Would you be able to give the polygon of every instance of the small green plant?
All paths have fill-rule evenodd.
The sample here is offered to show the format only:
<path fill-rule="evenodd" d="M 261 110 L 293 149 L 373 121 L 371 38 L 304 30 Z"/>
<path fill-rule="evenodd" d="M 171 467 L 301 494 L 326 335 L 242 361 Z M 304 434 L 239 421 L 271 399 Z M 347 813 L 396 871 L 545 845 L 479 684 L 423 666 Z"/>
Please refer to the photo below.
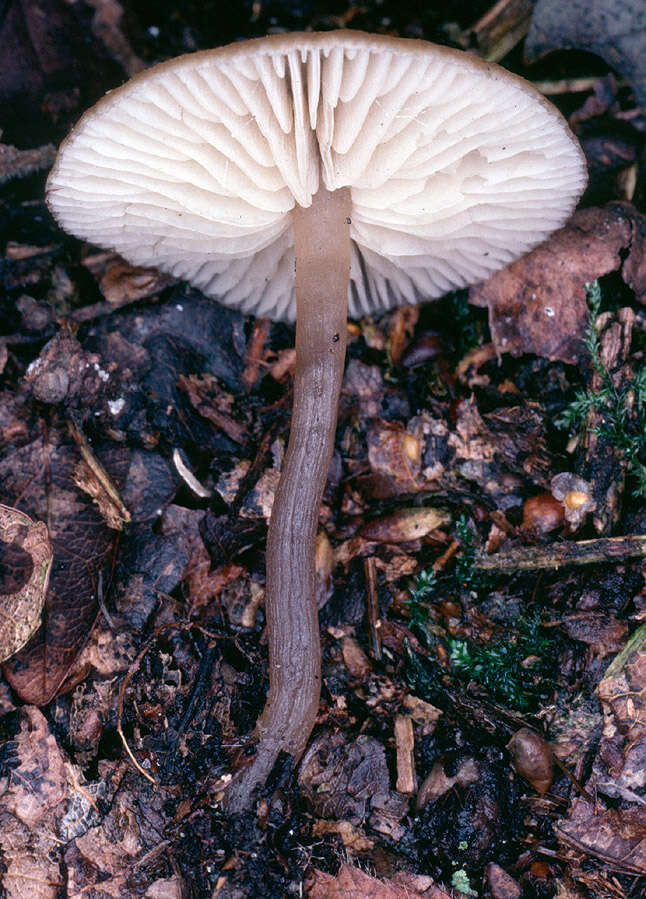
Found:
<path fill-rule="evenodd" d="M 589 310 L 588 324 L 585 340 L 593 368 L 601 380 L 601 389 L 593 391 L 590 387 L 577 392 L 574 399 L 555 421 L 557 427 L 565 429 L 576 429 L 585 427 L 585 420 L 590 410 L 596 410 L 600 420 L 592 431 L 617 448 L 635 482 L 634 496 L 646 496 L 646 428 L 644 424 L 644 411 L 646 407 L 646 367 L 640 368 L 630 381 L 616 388 L 610 373 L 602 362 L 596 321 L 601 305 L 601 289 L 596 281 L 586 285 Z"/>
<path fill-rule="evenodd" d="M 410 598 L 408 603 L 411 619 L 411 623 L 417 625 L 423 625 L 427 622 L 428 614 L 427 610 L 422 604 L 431 597 L 437 586 L 437 576 L 435 572 L 432 568 L 426 568 L 421 570 L 416 577 L 414 582 L 409 585 Z"/>
<path fill-rule="evenodd" d="M 544 680 L 543 676 L 550 649 L 550 642 L 540 635 L 539 627 L 540 621 L 536 614 L 526 619 L 520 619 L 517 633 L 510 639 L 500 640 L 484 646 L 458 639 L 449 639 L 450 658 L 456 674 L 482 685 L 496 698 L 511 707 L 521 711 L 529 708 Z"/>
<path fill-rule="evenodd" d="M 456 532 L 461 545 L 461 551 L 455 558 L 454 576 L 460 588 L 472 593 L 477 593 L 478 590 L 487 586 L 487 580 L 486 575 L 475 567 L 476 549 L 473 530 L 466 515 L 462 513 L 456 521 Z"/>

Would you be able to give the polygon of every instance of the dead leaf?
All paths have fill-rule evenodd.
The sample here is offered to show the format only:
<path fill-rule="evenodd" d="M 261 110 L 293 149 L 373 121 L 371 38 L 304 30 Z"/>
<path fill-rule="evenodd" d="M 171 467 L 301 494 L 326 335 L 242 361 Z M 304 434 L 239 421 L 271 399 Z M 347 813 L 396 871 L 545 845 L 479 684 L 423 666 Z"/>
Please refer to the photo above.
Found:
<path fill-rule="evenodd" d="M 620 621 L 614 616 L 605 612 L 601 613 L 586 612 L 571 616 L 563 622 L 564 629 L 571 639 L 578 640 L 589 645 L 596 656 L 600 657 L 617 652 L 624 646 L 628 631 L 628 627 L 625 621 Z"/>
<path fill-rule="evenodd" d="M 451 894 L 436 885 L 430 877 L 402 872 L 390 881 L 383 881 L 371 876 L 357 867 L 343 863 L 337 875 L 331 875 L 315 869 L 312 882 L 308 890 L 308 899 L 451 899 Z"/>
<path fill-rule="evenodd" d="M 576 48 L 599 55 L 614 69 L 630 81 L 633 86 L 638 103 L 646 110 L 646 7 L 642 0 L 571 0 L 567 3 L 557 0 L 538 0 L 535 6 L 529 31 L 525 44 L 525 55 L 530 63 L 551 50 L 562 48 Z"/>
<path fill-rule="evenodd" d="M 585 800 L 577 797 L 572 804 L 568 819 L 560 821 L 555 829 L 560 840 L 586 854 L 597 858 L 605 870 L 609 870 L 644 876 L 646 872 L 646 808 L 633 806 L 616 810 L 604 808 L 600 801 L 595 808 Z"/>
<path fill-rule="evenodd" d="M 153 295 L 172 283 L 173 279 L 154 270 L 132 266 L 121 259 L 112 257 L 105 269 L 100 279 L 100 290 L 107 301 L 116 308 Z"/>
<path fill-rule="evenodd" d="M 149 886 L 144 895 L 144 899 L 184 899 L 186 892 L 182 879 L 178 876 L 174 876 L 169 878 L 164 878 L 157 880 Z"/>
<path fill-rule="evenodd" d="M 448 436 L 448 446 L 455 451 L 455 460 L 463 477 L 476 482 L 486 491 L 495 496 L 509 495 L 520 488 L 527 476 L 536 484 L 546 488 L 552 467 L 552 458 L 547 448 L 545 436 L 545 411 L 538 403 L 528 402 L 521 406 L 503 407 L 481 417 L 476 401 L 472 398 L 459 403 L 456 412 L 456 429 Z"/>
<path fill-rule="evenodd" d="M 423 489 L 423 485 L 419 477 L 421 469 L 422 442 L 418 436 L 405 429 L 400 423 L 377 420 L 372 425 L 366 435 L 368 447 L 368 458 L 373 477 L 369 484 L 369 490 L 376 499 L 408 493 L 416 493 Z"/>
<path fill-rule="evenodd" d="M 602 717 L 596 699 L 589 699 L 578 694 L 565 708 L 555 707 L 555 713 L 550 724 L 550 734 L 554 755 L 569 768 L 573 768 L 577 763 L 585 760 L 593 745 L 597 744 L 602 728 Z"/>
<path fill-rule="evenodd" d="M 444 526 L 450 522 L 450 516 L 442 510 L 429 507 L 422 507 L 409 509 L 401 509 L 391 515 L 367 523 L 360 529 L 359 534 L 363 539 L 380 543 L 400 543 L 421 538 L 437 528 Z"/>
<path fill-rule="evenodd" d="M 332 833 L 336 834 L 340 837 L 344 847 L 354 853 L 366 852 L 374 848 L 376 842 L 366 837 L 361 828 L 354 825 L 347 821 L 325 821 L 318 818 L 314 823 L 312 830 L 313 836 L 319 836 Z"/>
<path fill-rule="evenodd" d="M 315 814 L 325 818 L 342 818 L 357 824 L 367 817 L 371 801 L 376 793 L 389 791 L 389 777 L 384 748 L 376 739 L 363 736 L 348 744 L 343 734 L 323 732 L 310 745 L 302 761 L 299 773 L 299 785 Z"/>
<path fill-rule="evenodd" d="M 391 317 L 390 326 L 388 336 L 388 350 L 389 356 L 393 364 L 398 365 L 402 360 L 402 356 L 415 330 L 419 317 L 419 307 L 414 305 L 400 308 L 395 310 Z"/>
<path fill-rule="evenodd" d="M 64 850 L 68 878 L 67 895 L 76 896 L 97 894 L 121 899 L 135 894 L 131 880 L 138 875 L 138 863 L 143 856 L 148 856 L 146 875 L 153 882 L 166 869 L 163 863 L 159 865 L 160 870 L 155 874 L 155 857 L 165 845 L 160 836 L 164 831 L 164 819 L 161 809 L 165 797 L 163 792 L 137 786 L 131 786 L 122 784 L 111 801 L 110 808 L 100 826 L 91 827 L 71 841 Z"/>
<path fill-rule="evenodd" d="M 646 229 L 646 219 L 627 203 L 614 203 L 602 208 L 594 207 L 577 212 L 567 225 L 533 251 L 494 275 L 488 281 L 470 288 L 469 301 L 477 306 L 488 306 L 491 334 L 498 353 L 509 353 L 514 356 L 530 353 L 574 364 L 587 354 L 583 342 L 588 319 L 585 284 L 611 272 L 621 270 L 625 281 L 635 292 L 637 300 L 643 302 L 646 295 L 646 274 L 645 245 L 641 237 Z"/>
<path fill-rule="evenodd" d="M 478 782 L 482 775 L 477 762 L 472 757 L 466 757 L 454 766 L 454 774 L 447 775 L 443 761 L 437 761 L 420 786 L 415 803 L 418 810 L 425 808 L 428 804 L 437 800 L 455 787 L 465 788 Z"/>
<path fill-rule="evenodd" d="M 248 441 L 245 427 L 234 419 L 230 414 L 234 401 L 233 396 L 222 390 L 215 377 L 209 374 L 200 375 L 180 376 L 177 383 L 179 388 L 187 392 L 190 403 L 197 412 L 212 423 L 218 429 L 223 431 L 233 442 L 243 445 Z"/>
<path fill-rule="evenodd" d="M 344 635 L 341 641 L 341 645 L 344 664 L 352 677 L 363 680 L 370 676 L 372 672 L 372 666 L 367 656 L 355 638 L 349 635 Z"/>
<path fill-rule="evenodd" d="M 100 571 L 107 585 L 113 538 L 90 500 L 73 485 L 72 474 L 79 460 L 78 452 L 63 430 L 50 426 L 46 436 L 37 437 L 23 446 L 6 448 L 0 459 L 0 477 L 5 495 L 14 501 L 20 498 L 20 505 L 31 517 L 46 520 L 54 554 L 54 558 L 41 626 L 29 642 L 15 655 L 3 663 L 4 672 L 12 687 L 25 701 L 35 705 L 45 704 L 56 694 L 76 656 L 88 638 L 96 616 L 96 595 Z"/>
<path fill-rule="evenodd" d="M 6 899 L 22 899 L 27 896 L 37 899 L 55 899 L 63 886 L 60 864 L 61 844 L 57 837 L 58 824 L 64 813 L 68 789 L 64 758 L 41 712 L 33 707 L 27 706 L 11 715 L 11 721 L 3 720 L 4 736 L 10 738 L 11 762 L 0 780 L 0 849 L 3 859 L 3 868 L 0 878 Z M 15 733 L 6 733 L 8 725 L 15 725 Z"/>
<path fill-rule="evenodd" d="M 492 899 L 520 899 L 521 895 L 521 889 L 514 879 L 502 868 L 497 864 L 492 862 L 487 865 L 486 874 L 489 885 L 492 895 Z"/>
<path fill-rule="evenodd" d="M 643 719 L 643 697 L 646 691 L 646 625 L 642 624 L 631 636 L 622 650 L 609 665 L 598 687 L 598 693 L 604 712 L 604 730 L 599 752 L 600 758 L 597 773 L 604 781 L 609 778 L 617 790 L 642 790 L 646 785 L 646 724 Z M 644 862 L 646 872 L 646 850 Z M 607 786 L 604 792 L 608 794 Z"/>
<path fill-rule="evenodd" d="M 28 516 L 16 509 L 0 504 L 0 661 L 5 661 L 25 645 L 40 625 L 41 615 L 48 587 L 53 558 L 53 549 L 48 537 L 47 526 L 42 522 L 33 522 Z"/>

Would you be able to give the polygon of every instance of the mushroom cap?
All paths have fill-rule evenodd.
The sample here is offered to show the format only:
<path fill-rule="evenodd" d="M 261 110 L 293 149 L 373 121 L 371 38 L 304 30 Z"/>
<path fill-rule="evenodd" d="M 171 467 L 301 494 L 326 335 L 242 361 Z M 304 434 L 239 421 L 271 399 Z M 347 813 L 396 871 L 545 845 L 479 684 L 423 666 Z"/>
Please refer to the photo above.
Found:
<path fill-rule="evenodd" d="M 154 267 L 188 281 L 217 300 L 250 313 L 288 321 L 295 318 L 293 233 L 290 212 L 296 204 L 308 207 L 321 182 L 329 191 L 350 185 L 352 258 L 348 300 L 349 314 L 354 317 L 432 298 L 483 279 L 536 246 L 569 217 L 587 181 L 584 155 L 560 113 L 528 82 L 469 54 L 420 41 L 346 31 L 274 35 L 187 55 L 151 68 L 105 96 L 85 114 L 62 145 L 46 186 L 49 208 L 63 228 L 96 245 L 116 250 L 133 265 Z"/>

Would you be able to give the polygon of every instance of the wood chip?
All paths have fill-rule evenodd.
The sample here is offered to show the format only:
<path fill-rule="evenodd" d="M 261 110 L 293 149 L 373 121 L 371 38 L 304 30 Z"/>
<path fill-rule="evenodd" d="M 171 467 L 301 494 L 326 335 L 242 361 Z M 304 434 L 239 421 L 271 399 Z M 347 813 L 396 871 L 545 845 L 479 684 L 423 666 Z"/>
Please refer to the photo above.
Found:
<path fill-rule="evenodd" d="M 396 715 L 394 728 L 397 760 L 397 775 L 396 788 L 398 792 L 411 795 L 417 791 L 417 778 L 415 769 L 414 754 L 415 740 L 412 719 L 408 716 Z"/>

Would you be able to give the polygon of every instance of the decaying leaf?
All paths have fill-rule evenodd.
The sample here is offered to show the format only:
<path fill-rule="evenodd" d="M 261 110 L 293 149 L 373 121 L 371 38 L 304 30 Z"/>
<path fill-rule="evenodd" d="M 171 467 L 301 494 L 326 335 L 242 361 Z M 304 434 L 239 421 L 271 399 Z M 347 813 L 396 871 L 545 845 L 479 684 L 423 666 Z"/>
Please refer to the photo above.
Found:
<path fill-rule="evenodd" d="M 609 666 L 597 689 L 604 713 L 604 734 L 600 749 L 599 776 L 605 780 L 610 779 L 616 790 L 642 790 L 646 785 L 646 724 L 644 720 L 642 705 L 646 686 L 646 625 L 641 625 Z"/>
<path fill-rule="evenodd" d="M 150 791 L 144 798 L 141 786 L 128 782 L 122 783 L 110 803 L 110 807 L 100 827 L 90 827 L 68 843 L 65 849 L 65 858 L 68 880 L 68 896 L 97 894 L 121 899 L 134 894 L 132 879 L 136 878 L 140 860 L 149 854 L 148 878 L 156 879 L 165 869 L 162 861 L 158 862 L 158 874 L 155 878 L 155 862 L 163 828 L 161 809 L 164 793 Z"/>
<path fill-rule="evenodd" d="M 62 430 L 51 426 L 46 437 L 37 436 L 23 446 L 6 448 L 0 458 L 0 472 L 5 496 L 12 499 L 21 497 L 21 504 L 31 516 L 47 521 L 54 557 L 41 627 L 21 650 L 3 663 L 4 674 L 24 701 L 39 705 L 47 703 L 60 687 L 78 652 L 87 640 L 96 616 L 99 573 L 104 574 L 104 583 L 108 582 L 112 537 L 91 502 L 73 485 L 72 474 L 79 460 L 78 451 Z"/>
<path fill-rule="evenodd" d="M 436 885 L 431 877 L 403 872 L 398 873 L 393 879 L 386 881 L 380 880 L 349 864 L 343 864 L 336 875 L 330 875 L 315 869 L 312 883 L 308 892 L 309 899 L 450 899 L 451 894 Z"/>
<path fill-rule="evenodd" d="M 560 822 L 556 829 L 557 835 L 563 842 L 590 856 L 597 857 L 604 869 L 643 876 L 646 874 L 646 809 L 639 806 L 616 809 L 606 809 L 599 803 L 595 808 L 583 798 L 574 799 L 568 819 Z"/>
<path fill-rule="evenodd" d="M 537 0 L 525 46 L 525 54 L 530 62 L 556 48 L 577 48 L 599 55 L 614 69 L 630 81 L 641 106 L 646 110 L 646 7 L 642 0 L 569 0 L 568 4 L 560 0 Z"/>
<path fill-rule="evenodd" d="M 425 536 L 432 531 L 449 523 L 451 517 L 442 510 L 431 507 L 420 507 L 409 509 L 401 509 L 391 515 L 371 521 L 363 526 L 360 531 L 360 536 L 365 539 L 382 543 L 400 543 L 420 538 Z"/>
<path fill-rule="evenodd" d="M 12 751 L 11 765 L 0 779 L 0 848 L 3 860 L 3 869 L 0 878 L 4 895 L 11 899 L 20 899 L 27 896 L 37 899 L 55 899 L 64 885 L 60 862 L 61 844 L 57 836 L 58 824 L 64 813 L 68 791 L 64 757 L 48 727 L 46 719 L 38 709 L 27 706 L 12 715 L 9 725 Z"/>
<path fill-rule="evenodd" d="M 583 340 L 588 319 L 585 284 L 618 269 L 641 303 L 646 297 L 646 275 L 645 246 L 642 235 L 646 227 L 645 219 L 628 203 L 614 203 L 602 208 L 594 207 L 577 212 L 567 225 L 529 254 L 498 272 L 485 282 L 470 288 L 469 301 L 475 305 L 488 307 L 492 339 L 499 353 L 509 353 L 514 356 L 530 353 L 574 364 L 586 356 Z"/>
<path fill-rule="evenodd" d="M 24 513 L 16 509 L 0 504 L 0 661 L 5 661 L 24 646 L 39 626 L 49 582 L 53 558 L 53 551 L 44 522 L 34 522 Z"/>
<path fill-rule="evenodd" d="M 349 744 L 342 734 L 322 733 L 309 747 L 302 761 L 299 776 L 299 786 L 316 814 L 326 818 L 341 818 L 357 823 L 366 818 L 375 794 L 389 791 L 389 776 L 383 747 L 375 738 L 361 737 Z"/>

